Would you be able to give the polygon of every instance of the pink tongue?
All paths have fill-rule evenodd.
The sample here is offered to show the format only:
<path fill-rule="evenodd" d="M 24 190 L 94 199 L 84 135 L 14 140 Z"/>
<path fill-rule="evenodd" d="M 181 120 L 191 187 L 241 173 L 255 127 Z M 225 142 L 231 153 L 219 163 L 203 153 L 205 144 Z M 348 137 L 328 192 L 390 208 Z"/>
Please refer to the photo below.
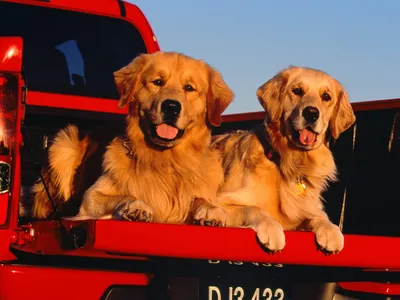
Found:
<path fill-rule="evenodd" d="M 306 129 L 304 129 L 300 131 L 300 136 L 299 138 L 301 143 L 305 145 L 310 145 L 314 143 L 316 138 L 316 134 Z"/>
<path fill-rule="evenodd" d="M 156 131 L 158 136 L 165 139 L 173 139 L 177 136 L 178 132 L 178 129 L 172 126 L 170 126 L 166 124 L 161 124 L 156 127 Z"/>

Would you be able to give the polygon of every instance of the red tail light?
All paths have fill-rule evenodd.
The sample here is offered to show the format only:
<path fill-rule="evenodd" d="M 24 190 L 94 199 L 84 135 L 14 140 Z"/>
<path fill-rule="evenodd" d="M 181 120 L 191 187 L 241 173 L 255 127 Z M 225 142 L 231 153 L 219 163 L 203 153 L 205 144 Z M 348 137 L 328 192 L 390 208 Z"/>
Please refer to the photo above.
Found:
<path fill-rule="evenodd" d="M 16 121 L 17 107 L 18 78 L 12 74 L 4 73 L 0 73 L 0 225 L 6 223 L 7 210 L 9 198 L 11 171 L 11 163 L 14 149 Z"/>

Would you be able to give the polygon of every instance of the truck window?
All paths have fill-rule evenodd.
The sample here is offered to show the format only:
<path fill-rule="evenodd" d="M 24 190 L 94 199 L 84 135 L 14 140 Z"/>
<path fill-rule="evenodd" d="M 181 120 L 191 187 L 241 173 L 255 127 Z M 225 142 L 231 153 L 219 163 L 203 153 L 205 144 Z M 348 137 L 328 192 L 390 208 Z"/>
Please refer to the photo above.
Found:
<path fill-rule="evenodd" d="M 21 36 L 24 41 L 23 66 L 27 79 L 28 89 L 35 91 L 115 99 L 119 98 L 113 80 L 113 72 L 126 65 L 138 54 L 147 52 L 143 38 L 136 28 L 131 24 L 124 20 L 57 9 L 12 3 L 0 2 L 0 36 Z"/>

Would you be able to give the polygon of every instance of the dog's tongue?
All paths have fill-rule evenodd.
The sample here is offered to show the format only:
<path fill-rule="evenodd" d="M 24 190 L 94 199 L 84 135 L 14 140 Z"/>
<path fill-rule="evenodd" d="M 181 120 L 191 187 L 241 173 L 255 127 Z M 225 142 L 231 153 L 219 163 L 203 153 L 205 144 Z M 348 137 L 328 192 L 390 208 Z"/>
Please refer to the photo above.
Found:
<path fill-rule="evenodd" d="M 158 136 L 165 139 L 173 139 L 177 136 L 178 132 L 178 129 L 172 126 L 168 125 L 164 123 L 165 124 L 161 124 L 156 127 L 156 131 Z"/>
<path fill-rule="evenodd" d="M 300 135 L 299 139 L 302 144 L 306 145 L 310 145 L 314 143 L 316 138 L 316 134 L 312 132 L 307 129 L 304 129 L 300 131 Z"/>

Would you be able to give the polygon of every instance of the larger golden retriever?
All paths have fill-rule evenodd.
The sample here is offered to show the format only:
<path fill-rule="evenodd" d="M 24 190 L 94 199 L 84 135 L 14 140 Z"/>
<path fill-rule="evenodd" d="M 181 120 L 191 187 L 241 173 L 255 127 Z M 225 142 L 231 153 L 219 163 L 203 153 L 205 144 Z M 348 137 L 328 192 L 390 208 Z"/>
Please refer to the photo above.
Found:
<path fill-rule="evenodd" d="M 214 147 L 220 151 L 225 172 L 225 181 L 216 200 L 212 203 L 197 200 L 194 207 L 195 219 L 201 222 L 222 223 L 228 226 L 241 226 L 254 228 L 261 243 L 271 250 L 281 250 L 285 245 L 285 236 L 283 230 L 310 229 L 316 234 L 316 241 L 322 248 L 330 252 L 339 252 L 344 246 L 343 236 L 337 225 L 332 224 L 322 207 L 321 194 L 328 187 L 328 182 L 336 179 L 336 169 L 334 159 L 327 145 L 327 141 L 331 135 L 335 139 L 355 122 L 355 117 L 348 99 L 347 93 L 338 81 L 321 71 L 308 68 L 290 67 L 280 72 L 257 90 L 257 96 L 266 113 L 266 118 L 263 125 L 249 132 L 222 135 L 214 137 Z"/>
<path fill-rule="evenodd" d="M 116 137 L 106 148 L 103 163 L 103 172 L 96 182 L 85 191 L 78 216 L 94 218 L 105 218 L 112 217 L 117 219 L 174 223 L 188 222 L 190 209 L 193 199 L 197 197 L 212 201 L 223 179 L 223 171 L 218 162 L 218 153 L 209 148 L 211 138 L 210 125 L 220 126 L 221 114 L 233 99 L 233 93 L 224 81 L 221 74 L 204 62 L 175 52 L 158 52 L 153 54 L 143 54 L 134 59 L 130 64 L 114 73 L 115 83 L 120 95 L 119 108 L 123 108 L 130 104 L 125 137 Z M 51 194 L 58 203 L 68 202 L 77 189 L 77 171 L 91 154 L 93 142 L 89 136 L 80 138 L 77 126 L 72 125 L 58 132 L 49 151 L 50 168 L 44 175 Z M 33 189 L 35 196 L 33 211 L 34 217 L 44 218 L 50 215 L 51 207 L 42 182 L 38 182 Z"/>

